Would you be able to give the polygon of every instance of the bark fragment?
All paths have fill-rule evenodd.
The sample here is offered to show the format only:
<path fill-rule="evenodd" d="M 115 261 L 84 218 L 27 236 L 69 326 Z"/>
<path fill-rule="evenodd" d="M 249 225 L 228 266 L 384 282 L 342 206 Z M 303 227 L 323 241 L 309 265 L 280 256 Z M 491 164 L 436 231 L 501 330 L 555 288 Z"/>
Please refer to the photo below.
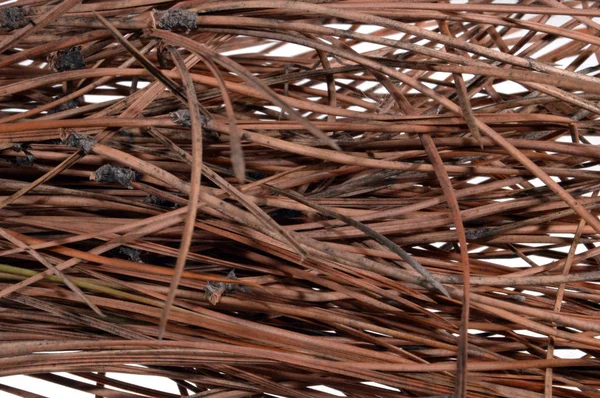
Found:
<path fill-rule="evenodd" d="M 118 183 L 130 189 L 133 189 L 131 183 L 138 180 L 140 176 L 137 172 L 133 170 L 128 168 L 124 168 L 113 166 L 109 164 L 105 164 L 96 170 L 93 176 L 93 179 L 98 182 Z"/>
<path fill-rule="evenodd" d="M 24 9 L 21 7 L 10 7 L 8 8 L 0 9 L 0 28 L 8 29 L 10 31 L 20 28 L 24 26 L 29 22 L 26 18 Z"/>
<path fill-rule="evenodd" d="M 184 30 L 188 32 L 197 27 L 197 13 L 179 9 L 164 10 L 166 11 L 153 10 L 153 18 L 155 27 L 164 30 Z"/>

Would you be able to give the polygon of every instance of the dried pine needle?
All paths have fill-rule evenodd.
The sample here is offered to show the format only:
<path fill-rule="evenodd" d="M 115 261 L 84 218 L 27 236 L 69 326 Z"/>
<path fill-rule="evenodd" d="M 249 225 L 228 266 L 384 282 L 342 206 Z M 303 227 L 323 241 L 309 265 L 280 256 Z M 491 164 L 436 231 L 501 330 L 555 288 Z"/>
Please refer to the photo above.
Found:
<path fill-rule="evenodd" d="M 600 233 L 599 64 L 600 2 L 546 1 L 503 4 L 493 2 L 293 1 L 110 1 L 66 0 L 54 3 L 18 0 L 0 8 L 0 376 L 25 375 L 98 396 L 161 397 L 325 397 L 330 392 L 351 397 L 600 397 L 599 372 Z M 176 382 L 177 394 L 113 377 L 113 373 L 163 377 Z M 21 397 L 39 396 L 31 385 L 14 386 L 0 377 L 0 390 Z"/>

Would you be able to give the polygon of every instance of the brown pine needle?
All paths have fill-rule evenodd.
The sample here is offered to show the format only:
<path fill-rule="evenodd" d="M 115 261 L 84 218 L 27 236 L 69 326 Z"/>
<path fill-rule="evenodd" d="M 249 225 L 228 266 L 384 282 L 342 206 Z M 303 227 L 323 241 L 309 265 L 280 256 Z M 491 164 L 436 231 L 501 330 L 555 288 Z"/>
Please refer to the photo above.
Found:
<path fill-rule="evenodd" d="M 170 51 L 173 60 L 181 75 L 190 113 L 192 152 L 192 157 L 188 211 L 185 219 L 183 233 L 181 238 L 181 242 L 174 273 L 160 319 L 158 339 L 162 339 L 166 330 L 169 312 L 174 301 L 176 292 L 180 282 L 187 259 L 191 244 L 199 203 L 201 185 L 202 165 L 203 167 L 202 155 L 203 151 L 202 142 L 202 123 L 200 119 L 200 107 L 196 95 L 196 90 L 185 65 L 185 63 L 177 51 Z"/>
<path fill-rule="evenodd" d="M 599 2 L 465 2 L 338 0 L 334 1 L 232 0 L 179 2 L 136 0 L 56 1 L 18 0 L 0 6 L 0 376 L 28 375 L 32 383 L 14 384 L 0 379 L 0 392 L 36 398 L 35 382 L 95 396 L 322 397 L 329 393 L 351 397 L 600 398 L 600 314 L 600 155 Z M 159 377 L 156 387 L 140 382 L 135 375 Z"/>

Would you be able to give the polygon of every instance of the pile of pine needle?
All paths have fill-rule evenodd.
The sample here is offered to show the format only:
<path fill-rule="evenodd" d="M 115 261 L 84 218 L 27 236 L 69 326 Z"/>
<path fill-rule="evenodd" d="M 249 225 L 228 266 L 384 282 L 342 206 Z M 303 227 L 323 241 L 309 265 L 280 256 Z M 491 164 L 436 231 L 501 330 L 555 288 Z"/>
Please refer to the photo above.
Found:
<path fill-rule="evenodd" d="M 326 397 L 333 393 L 350 397 L 600 397 L 600 173 L 599 124 L 600 106 L 600 1 L 526 0 L 513 4 L 346 0 L 267 1 L 77 0 L 20 0 L 0 6 L 0 376 L 25 375 L 101 397 Z M 115 374 L 158 376 L 177 383 L 178 395 L 117 378 Z M 21 397 L 43 397 L 27 390 L 36 383 L 15 386 L 0 378 L 0 390 Z"/>

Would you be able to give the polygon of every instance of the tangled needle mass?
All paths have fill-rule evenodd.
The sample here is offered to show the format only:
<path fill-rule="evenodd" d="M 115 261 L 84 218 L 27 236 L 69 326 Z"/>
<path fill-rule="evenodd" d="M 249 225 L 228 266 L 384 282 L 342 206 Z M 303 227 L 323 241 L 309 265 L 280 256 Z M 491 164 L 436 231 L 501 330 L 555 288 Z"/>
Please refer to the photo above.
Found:
<path fill-rule="evenodd" d="M 295 1 L 19 0 L 0 5 L 0 390 L 18 397 L 52 397 L 32 383 L 14 383 L 9 376 L 23 375 L 98 397 L 327 397 L 475 397 L 600 397 L 600 219 L 599 121 L 600 1 L 541 0 L 500 3 L 486 0 L 463 3 L 345 0 Z M 139 383 L 132 375 L 159 376 L 159 387 Z"/>

